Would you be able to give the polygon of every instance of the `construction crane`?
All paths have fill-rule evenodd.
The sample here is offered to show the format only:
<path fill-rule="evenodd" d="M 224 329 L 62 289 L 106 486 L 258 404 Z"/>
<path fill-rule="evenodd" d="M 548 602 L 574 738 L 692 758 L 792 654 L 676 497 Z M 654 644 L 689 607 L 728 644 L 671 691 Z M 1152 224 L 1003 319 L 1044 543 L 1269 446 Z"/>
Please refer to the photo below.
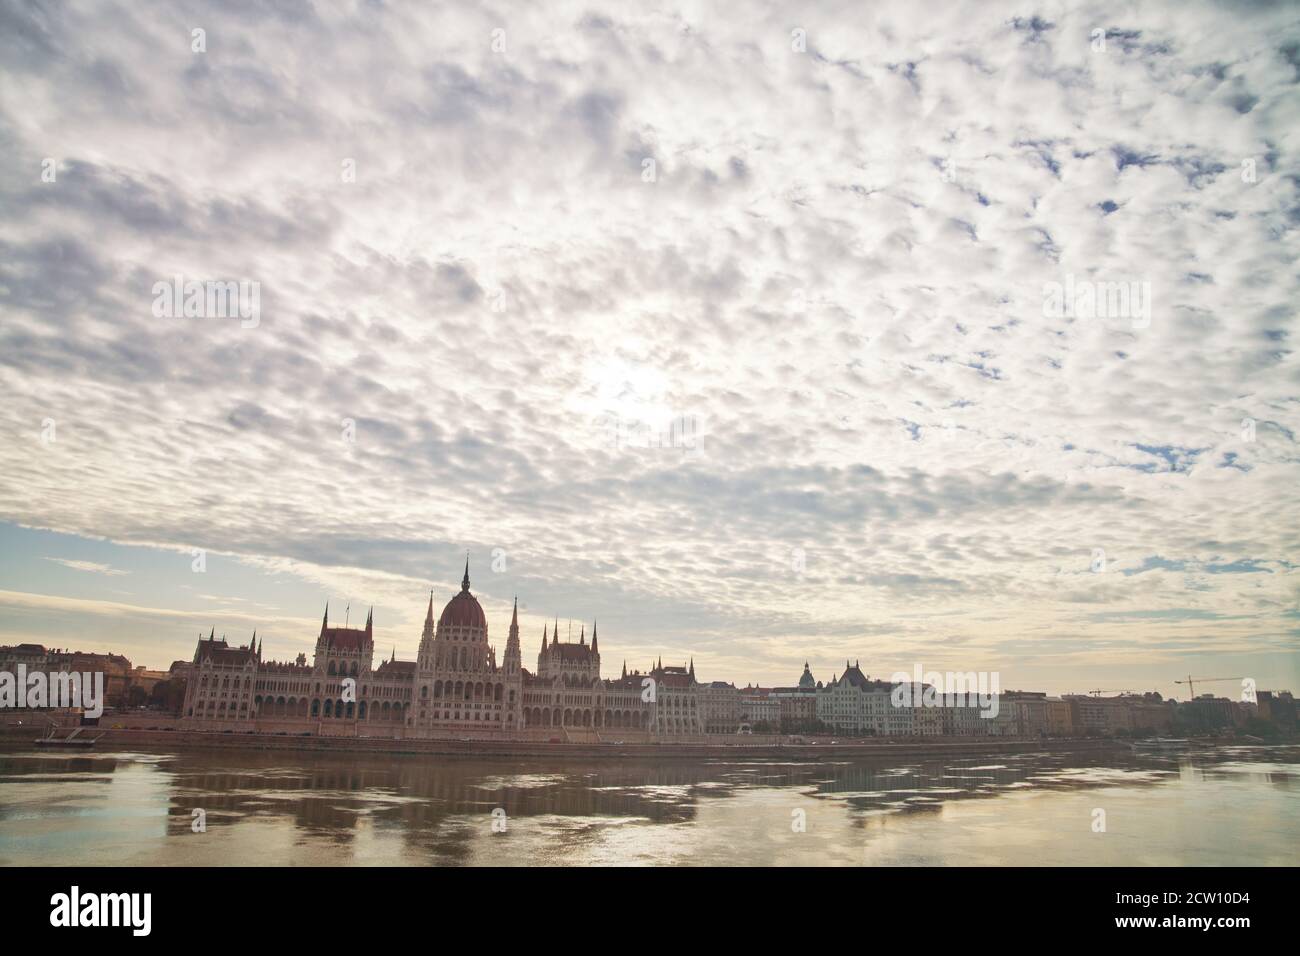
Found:
<path fill-rule="evenodd" d="M 1198 681 L 1204 683 L 1215 682 L 1238 681 L 1246 679 L 1242 677 L 1208 678 L 1194 678 L 1188 674 L 1186 680 L 1175 680 L 1174 683 L 1179 685 L 1183 684 L 1187 684 L 1189 688 L 1190 699 L 1195 699 L 1194 683 Z"/>

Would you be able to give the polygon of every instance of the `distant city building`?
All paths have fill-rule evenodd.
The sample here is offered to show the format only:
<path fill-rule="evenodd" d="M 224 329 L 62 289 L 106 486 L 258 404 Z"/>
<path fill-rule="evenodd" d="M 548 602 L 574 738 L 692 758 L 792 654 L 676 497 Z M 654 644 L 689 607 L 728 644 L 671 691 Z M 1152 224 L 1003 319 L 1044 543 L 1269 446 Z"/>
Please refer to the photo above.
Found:
<path fill-rule="evenodd" d="M 24 665 L 28 672 L 39 671 L 50 673 L 102 673 L 104 677 L 104 704 L 112 709 L 126 705 L 129 690 L 132 686 L 133 672 L 130 660 L 119 654 L 50 649 L 42 645 L 26 643 L 13 646 L 0 647 L 0 670 L 15 672 L 19 664 Z"/>
<path fill-rule="evenodd" d="M 1198 696 L 1183 706 L 1183 721 L 1191 729 L 1198 732 L 1218 730 L 1230 730 L 1245 725 L 1250 718 L 1257 715 L 1258 709 L 1255 703 L 1237 701 L 1207 693 Z"/>
<path fill-rule="evenodd" d="M 746 686 L 740 693 L 740 730 L 776 732 L 779 727 L 780 719 L 779 701 L 773 694 L 772 689 L 753 686 Z"/>
<path fill-rule="evenodd" d="M 1046 697 L 1047 731 L 1049 736 L 1074 736 L 1074 729 L 1071 706 L 1068 701 L 1058 697 Z"/>
<path fill-rule="evenodd" d="M 796 686 L 776 688 L 772 689 L 771 695 L 777 702 L 779 728 L 784 733 L 797 733 L 812 732 L 818 729 L 819 721 L 817 710 L 817 701 L 819 686 L 815 680 L 806 661 L 803 672 Z"/>
<path fill-rule="evenodd" d="M 1258 716 L 1285 733 L 1295 733 L 1297 726 L 1297 718 L 1295 701 L 1291 692 L 1257 691 Z"/>
<path fill-rule="evenodd" d="M 167 671 L 149 670 L 142 665 L 130 670 L 130 683 L 132 688 L 137 688 L 148 696 L 160 682 L 168 680 L 170 675 Z"/>
<path fill-rule="evenodd" d="M 1164 699 L 1159 693 L 1150 692 L 1139 695 L 1120 695 L 1129 705 L 1131 729 L 1136 734 L 1162 734 L 1173 730 L 1175 709 L 1173 703 Z"/>
<path fill-rule="evenodd" d="M 1165 701 L 1160 694 L 1152 692 L 1143 694 L 1124 693 L 1114 696 L 1065 695 L 1063 699 L 1069 704 L 1072 731 L 1082 735 L 1140 735 L 1169 732 L 1174 727 L 1175 713 L 1173 702 Z"/>
<path fill-rule="evenodd" d="M 716 734 L 735 734 L 739 729 L 741 721 L 741 692 L 734 684 L 723 681 L 714 681 L 701 685 L 697 691 L 705 733 Z"/>
<path fill-rule="evenodd" d="M 823 685 L 816 695 L 816 713 L 819 721 L 831 728 L 833 732 L 848 735 L 903 735 L 911 733 L 913 724 L 912 707 L 894 708 L 891 699 L 892 683 L 868 678 L 856 664 L 851 666 L 847 661 L 844 673 Z"/>
<path fill-rule="evenodd" d="M 943 725 L 943 734 L 947 736 L 985 736 L 993 733 L 993 723 L 1003 716 L 1001 705 L 996 716 L 987 715 L 974 700 L 967 698 L 951 705 L 945 704 L 939 708 Z M 939 699 L 944 700 L 941 694 Z"/>

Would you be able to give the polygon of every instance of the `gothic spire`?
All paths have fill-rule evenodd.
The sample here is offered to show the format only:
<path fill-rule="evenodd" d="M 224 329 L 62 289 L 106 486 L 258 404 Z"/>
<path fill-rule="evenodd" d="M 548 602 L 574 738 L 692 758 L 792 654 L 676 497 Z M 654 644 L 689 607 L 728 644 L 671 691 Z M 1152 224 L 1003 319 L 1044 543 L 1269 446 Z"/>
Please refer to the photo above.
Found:
<path fill-rule="evenodd" d="M 598 654 L 598 643 L 596 622 L 593 620 L 593 635 L 592 650 L 593 654 Z"/>
<path fill-rule="evenodd" d="M 504 665 L 508 673 L 516 673 L 520 670 L 521 664 L 520 658 L 521 652 L 517 614 L 517 596 L 515 596 L 512 620 L 509 628 L 504 660 Z"/>
<path fill-rule="evenodd" d="M 462 591 L 466 592 L 469 591 L 470 586 L 469 571 L 469 554 L 467 553 L 465 568 L 462 584 Z"/>

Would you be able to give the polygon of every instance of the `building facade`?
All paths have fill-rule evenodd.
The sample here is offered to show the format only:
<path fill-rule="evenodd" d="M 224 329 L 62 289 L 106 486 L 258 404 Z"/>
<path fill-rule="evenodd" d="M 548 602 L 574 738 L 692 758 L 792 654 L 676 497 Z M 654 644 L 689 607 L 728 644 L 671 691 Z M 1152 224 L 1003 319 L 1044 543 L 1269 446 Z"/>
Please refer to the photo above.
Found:
<path fill-rule="evenodd" d="M 549 638 L 544 631 L 535 674 L 521 667 L 517 601 L 514 608 L 501 661 L 489 639 L 486 615 L 470 588 L 468 562 L 460 588 L 435 619 L 431 594 L 415 661 L 398 661 L 395 655 L 374 666 L 373 610 L 361 628 L 331 626 L 326 608 L 310 665 L 301 653 L 293 663 L 265 660 L 256 635 L 246 646 L 232 646 L 213 632 L 199 642 L 187 669 L 183 716 L 195 726 L 297 722 L 323 734 L 388 734 L 399 728 L 404 735 L 504 734 L 533 729 L 562 732 L 569 740 L 586 731 L 622 730 L 660 735 L 704 734 L 704 709 L 693 663 L 682 666 L 655 665 L 645 673 L 624 669 L 618 679 L 603 679 L 597 631 L 588 645 L 583 627 L 578 643 L 558 641 L 558 621 Z"/>
<path fill-rule="evenodd" d="M 701 685 L 697 692 L 706 734 L 734 734 L 738 732 L 741 721 L 741 699 L 739 690 L 734 684 L 723 681 L 714 681 Z"/>
<path fill-rule="evenodd" d="M 435 625 L 433 615 L 433 600 L 431 594 L 413 676 L 418 687 L 415 730 L 428 732 L 466 730 L 512 731 L 521 727 L 523 701 L 517 604 L 514 609 L 503 660 L 498 664 L 495 648 L 489 643 L 487 619 L 479 602 L 470 591 L 468 560 L 460 591 L 446 604 Z M 401 680 L 395 670 L 391 679 Z"/>
<path fill-rule="evenodd" d="M 821 726 L 817 711 L 817 702 L 819 686 L 812 674 L 807 660 L 803 672 L 796 686 L 773 688 L 772 695 L 777 699 L 779 728 L 784 733 L 803 733 L 816 731 Z"/>
<path fill-rule="evenodd" d="M 754 686 L 747 686 L 739 692 L 740 704 L 740 721 L 739 730 L 754 732 L 760 731 L 775 732 L 779 728 L 780 716 L 779 702 L 770 689 Z"/>
<path fill-rule="evenodd" d="M 48 648 L 38 644 L 25 643 L 16 645 L 0 647 L 0 671 L 15 672 L 21 663 L 29 672 L 60 673 L 102 673 L 104 677 L 104 705 L 110 708 L 125 707 L 136 677 L 142 675 L 144 669 L 133 669 L 131 661 L 120 654 L 76 651 L 65 649 Z"/>

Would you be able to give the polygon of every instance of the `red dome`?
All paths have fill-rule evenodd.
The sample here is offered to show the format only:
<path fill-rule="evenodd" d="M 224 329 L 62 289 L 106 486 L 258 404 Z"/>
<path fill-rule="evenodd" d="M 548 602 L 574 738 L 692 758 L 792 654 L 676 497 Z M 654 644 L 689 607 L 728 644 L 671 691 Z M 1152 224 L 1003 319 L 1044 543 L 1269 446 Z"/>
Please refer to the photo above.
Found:
<path fill-rule="evenodd" d="M 462 590 L 446 604 L 439 620 L 439 627 L 448 626 L 475 627 L 486 630 L 486 620 L 484 612 L 476 598 L 467 590 Z"/>
<path fill-rule="evenodd" d="M 469 590 L 468 556 L 460 592 L 451 599 L 444 608 L 439 620 L 439 627 L 446 625 L 462 627 L 476 627 L 486 633 L 486 617 L 479 603 Z"/>

